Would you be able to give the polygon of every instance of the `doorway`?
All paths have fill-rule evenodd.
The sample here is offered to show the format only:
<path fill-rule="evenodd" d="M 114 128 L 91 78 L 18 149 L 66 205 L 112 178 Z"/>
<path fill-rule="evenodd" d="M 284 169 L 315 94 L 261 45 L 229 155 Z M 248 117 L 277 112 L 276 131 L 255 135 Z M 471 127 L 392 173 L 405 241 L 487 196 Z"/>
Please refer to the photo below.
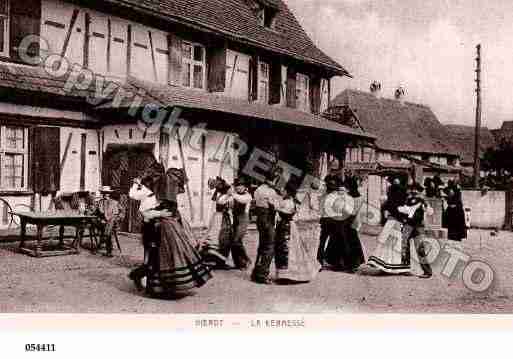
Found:
<path fill-rule="evenodd" d="M 125 209 L 125 217 L 122 221 L 120 227 L 120 231 L 132 233 L 141 233 L 142 227 L 142 217 L 138 210 L 139 206 L 139 201 L 132 200 L 128 196 L 129 191 L 134 179 L 142 175 L 145 170 L 157 162 L 154 155 L 154 144 L 115 145 L 109 144 L 105 153 L 102 168 L 102 184 L 110 186 L 118 193 L 120 203 Z"/>

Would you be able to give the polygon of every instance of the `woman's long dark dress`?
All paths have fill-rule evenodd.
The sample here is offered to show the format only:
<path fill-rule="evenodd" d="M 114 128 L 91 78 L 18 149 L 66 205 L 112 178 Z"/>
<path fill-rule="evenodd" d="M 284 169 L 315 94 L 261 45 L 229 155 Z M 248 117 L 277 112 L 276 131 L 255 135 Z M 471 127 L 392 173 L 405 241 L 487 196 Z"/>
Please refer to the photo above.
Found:
<path fill-rule="evenodd" d="M 199 253 L 193 245 L 192 233 L 186 229 L 178 212 L 172 205 L 169 209 L 165 205 L 157 208 L 159 210 L 167 209 L 176 213 L 174 217 L 165 217 L 152 220 L 144 226 L 144 237 L 149 248 L 147 292 L 152 295 L 180 294 L 202 286 L 212 278 L 209 267 L 205 265 Z"/>
<path fill-rule="evenodd" d="M 346 271 L 354 271 L 365 262 L 365 258 L 363 249 L 358 232 L 353 226 L 357 213 L 344 220 L 340 221 L 333 221 L 334 230 L 331 238 L 330 237 L 326 251 L 327 262 L 337 270 Z M 355 198 L 355 208 L 359 209 L 361 206 L 361 198 Z"/>
<path fill-rule="evenodd" d="M 445 226 L 448 230 L 448 240 L 459 241 L 467 237 L 467 231 L 465 218 L 465 214 L 462 201 L 460 192 L 456 192 L 454 195 L 450 196 L 447 200 L 447 208 L 444 215 L 444 222 Z"/>

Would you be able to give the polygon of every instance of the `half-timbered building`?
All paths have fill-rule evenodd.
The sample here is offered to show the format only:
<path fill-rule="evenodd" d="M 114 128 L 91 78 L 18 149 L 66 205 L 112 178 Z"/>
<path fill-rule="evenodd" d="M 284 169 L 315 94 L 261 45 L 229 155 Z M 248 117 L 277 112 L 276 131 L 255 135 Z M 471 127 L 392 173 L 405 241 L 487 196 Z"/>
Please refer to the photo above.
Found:
<path fill-rule="evenodd" d="M 134 177 L 153 161 L 161 161 L 166 167 L 184 168 L 189 180 L 179 203 L 183 212 L 195 226 L 208 223 L 211 207 L 211 191 L 207 185 L 208 179 L 219 175 L 230 181 L 241 172 L 257 148 L 301 170 L 303 174 L 322 175 L 326 153 L 342 153 L 346 144 L 357 138 L 370 139 L 363 131 L 330 121 L 320 116 L 329 106 L 332 77 L 349 75 L 345 69 L 315 46 L 285 3 L 280 0 L 149 0 L 145 1 L 123 0 L 82 1 L 78 0 L 0 0 L 0 194 L 13 208 L 26 207 L 36 210 L 47 210 L 52 197 L 60 192 L 95 191 L 102 185 L 110 185 L 125 194 Z M 122 230 L 137 231 L 139 227 L 135 204 L 122 196 L 129 211 Z"/>

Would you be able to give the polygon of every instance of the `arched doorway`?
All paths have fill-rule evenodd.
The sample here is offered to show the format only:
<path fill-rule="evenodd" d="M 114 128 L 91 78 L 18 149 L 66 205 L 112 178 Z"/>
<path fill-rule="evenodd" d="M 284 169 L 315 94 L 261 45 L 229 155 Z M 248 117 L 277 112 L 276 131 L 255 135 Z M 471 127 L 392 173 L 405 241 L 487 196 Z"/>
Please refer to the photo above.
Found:
<path fill-rule="evenodd" d="M 124 232 L 136 233 L 140 233 L 142 228 L 142 217 L 138 211 L 139 201 L 134 201 L 128 197 L 129 190 L 135 178 L 139 176 L 149 167 L 157 161 L 154 156 L 153 152 L 154 148 L 154 144 L 139 144 L 135 145 L 108 145 L 107 150 L 104 155 L 102 174 L 102 181 L 104 185 L 110 186 L 119 193 L 119 201 L 126 211 L 125 217 L 121 224 L 120 230 Z"/>

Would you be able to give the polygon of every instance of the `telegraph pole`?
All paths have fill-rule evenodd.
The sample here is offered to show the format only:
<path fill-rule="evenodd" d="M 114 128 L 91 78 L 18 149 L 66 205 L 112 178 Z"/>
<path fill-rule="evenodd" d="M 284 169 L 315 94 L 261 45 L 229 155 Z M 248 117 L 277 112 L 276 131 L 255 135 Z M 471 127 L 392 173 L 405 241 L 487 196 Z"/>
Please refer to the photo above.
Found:
<path fill-rule="evenodd" d="M 475 139 L 474 166 L 474 187 L 477 188 L 479 187 L 480 173 L 480 141 L 481 119 L 481 46 L 479 43 L 476 47 L 477 51 L 476 63 L 476 81 L 476 116 Z"/>

